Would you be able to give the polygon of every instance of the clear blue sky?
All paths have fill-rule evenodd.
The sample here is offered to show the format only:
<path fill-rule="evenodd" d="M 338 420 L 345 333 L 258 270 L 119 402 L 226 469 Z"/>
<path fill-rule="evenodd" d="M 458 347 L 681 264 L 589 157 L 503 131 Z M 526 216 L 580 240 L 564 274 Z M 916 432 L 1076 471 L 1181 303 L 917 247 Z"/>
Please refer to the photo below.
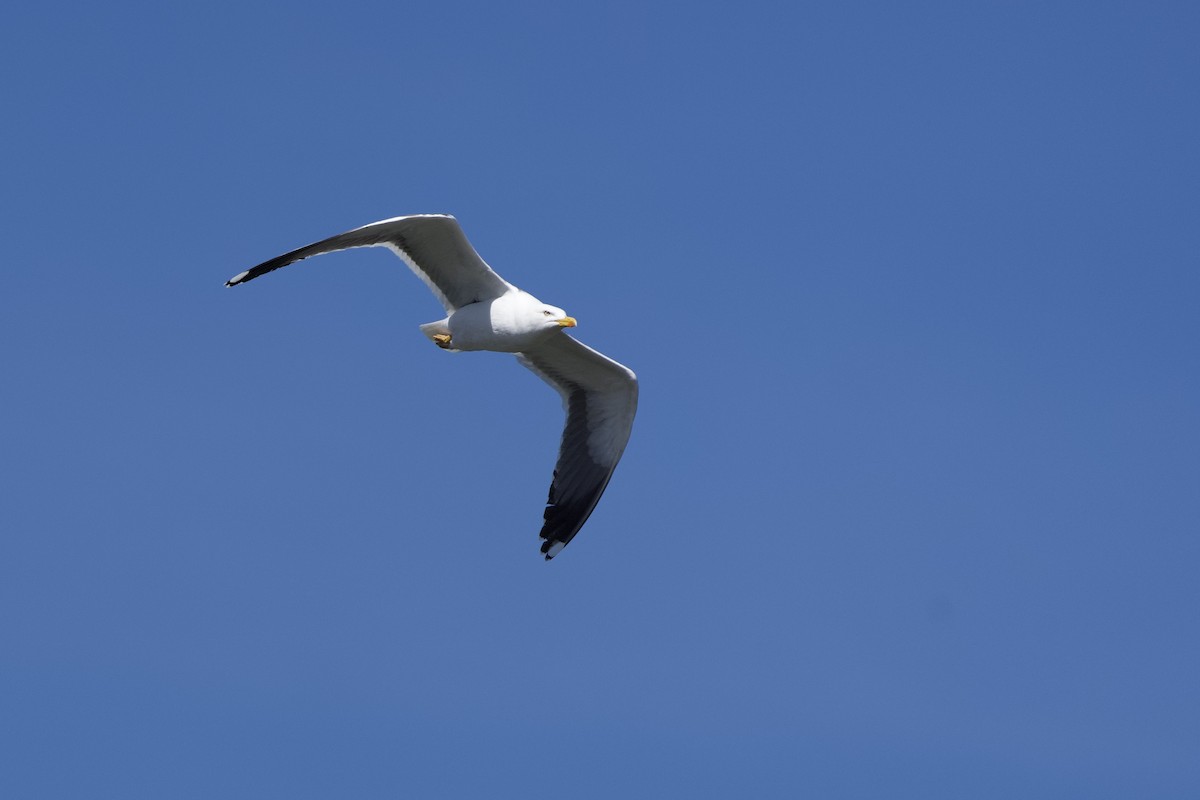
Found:
<path fill-rule="evenodd" d="M 484 797 L 1169 798 L 1200 796 L 1200 13 L 1194 3 L 290 3 L 20 5 L 0 29 L 0 85 L 5 103 L 0 201 L 6 244 L 0 293 L 0 796 L 51 798 Z M 379 218 L 422 211 L 455 213 L 481 254 L 509 280 L 580 318 L 578 336 L 640 374 L 641 410 L 626 457 L 591 522 L 555 562 L 542 562 L 536 535 L 561 425 L 559 399 L 507 356 L 440 353 L 416 329 L 442 312 L 427 290 L 383 250 L 323 256 L 232 291 L 223 280 L 280 252 Z"/>

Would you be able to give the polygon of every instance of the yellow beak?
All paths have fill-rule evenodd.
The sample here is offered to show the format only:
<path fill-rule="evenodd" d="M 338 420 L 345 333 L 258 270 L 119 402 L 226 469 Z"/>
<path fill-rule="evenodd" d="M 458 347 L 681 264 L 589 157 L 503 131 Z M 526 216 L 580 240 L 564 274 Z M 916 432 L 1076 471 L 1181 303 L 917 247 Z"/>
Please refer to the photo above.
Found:
<path fill-rule="evenodd" d="M 567 328 L 577 327 L 577 322 L 575 318 L 569 316 L 565 316 L 557 321 L 557 323 L 560 327 Z"/>

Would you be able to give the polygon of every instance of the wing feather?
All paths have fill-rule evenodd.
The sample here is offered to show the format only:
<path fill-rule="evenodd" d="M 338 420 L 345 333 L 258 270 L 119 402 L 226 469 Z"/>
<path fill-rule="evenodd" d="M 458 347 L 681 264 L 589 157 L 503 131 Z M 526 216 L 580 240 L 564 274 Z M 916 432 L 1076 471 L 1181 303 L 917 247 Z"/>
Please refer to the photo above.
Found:
<path fill-rule="evenodd" d="M 226 286 L 237 285 L 311 256 L 359 247 L 386 247 L 400 257 L 434 294 L 449 314 L 470 303 L 493 299 L 515 289 L 492 270 L 473 248 L 454 217 L 447 215 L 411 215 L 380 221 L 334 236 L 266 261 L 228 280 Z"/>
<path fill-rule="evenodd" d="M 629 369 L 561 332 L 551 336 L 536 348 L 518 355 L 519 361 L 554 388 L 563 399 L 566 421 L 544 515 L 541 550 L 549 561 L 575 536 L 591 514 L 607 486 L 628 442 L 637 406 L 638 386 L 635 374 Z"/>

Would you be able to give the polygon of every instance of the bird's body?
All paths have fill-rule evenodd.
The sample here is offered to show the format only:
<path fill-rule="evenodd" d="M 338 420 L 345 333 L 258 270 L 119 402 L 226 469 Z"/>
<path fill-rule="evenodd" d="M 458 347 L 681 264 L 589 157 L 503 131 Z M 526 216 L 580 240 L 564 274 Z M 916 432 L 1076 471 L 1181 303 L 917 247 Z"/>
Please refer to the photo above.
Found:
<path fill-rule="evenodd" d="M 548 334 L 563 327 L 573 327 L 576 321 L 560 309 L 548 306 L 526 292 L 513 290 L 497 298 L 470 304 L 454 311 L 448 318 L 422 326 L 423 331 L 432 330 L 443 331 L 451 337 L 445 349 L 464 351 L 486 351 L 516 353 L 533 348 Z"/>
<path fill-rule="evenodd" d="M 559 392 L 568 416 L 544 516 L 542 553 L 550 560 L 572 539 L 590 515 L 606 487 L 628 441 L 637 404 L 638 386 L 634 372 L 566 335 L 563 329 L 577 325 L 562 309 L 544 303 L 500 278 L 476 253 L 453 217 L 445 215 L 416 215 L 390 219 L 358 228 L 272 259 L 232 278 L 226 285 L 234 286 L 310 256 L 356 247 L 381 246 L 394 251 L 433 292 L 448 313 L 445 318 L 419 327 L 440 348 L 455 351 L 491 351 L 517 354 L 518 360 Z"/>

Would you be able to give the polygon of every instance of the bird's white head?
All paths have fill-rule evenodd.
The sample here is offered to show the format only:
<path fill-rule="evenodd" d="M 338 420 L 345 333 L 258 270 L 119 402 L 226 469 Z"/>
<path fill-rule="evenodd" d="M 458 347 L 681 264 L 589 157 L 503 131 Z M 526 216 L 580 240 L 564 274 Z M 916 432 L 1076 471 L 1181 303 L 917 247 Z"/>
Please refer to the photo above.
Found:
<path fill-rule="evenodd" d="M 562 328 L 575 327 L 577 322 L 562 309 L 545 303 L 524 292 L 515 292 L 502 297 L 492 304 L 490 326 L 493 331 L 505 336 L 518 338 L 505 344 L 519 350 L 531 344 L 525 338 L 532 336 L 535 340 Z M 465 312 L 468 307 L 456 312 L 456 316 Z"/>
<path fill-rule="evenodd" d="M 565 328 L 576 327 L 577 321 L 572 317 L 568 316 L 564 310 L 560 308 L 548 305 L 542 304 L 538 310 L 538 312 L 542 317 L 545 328 Z"/>

